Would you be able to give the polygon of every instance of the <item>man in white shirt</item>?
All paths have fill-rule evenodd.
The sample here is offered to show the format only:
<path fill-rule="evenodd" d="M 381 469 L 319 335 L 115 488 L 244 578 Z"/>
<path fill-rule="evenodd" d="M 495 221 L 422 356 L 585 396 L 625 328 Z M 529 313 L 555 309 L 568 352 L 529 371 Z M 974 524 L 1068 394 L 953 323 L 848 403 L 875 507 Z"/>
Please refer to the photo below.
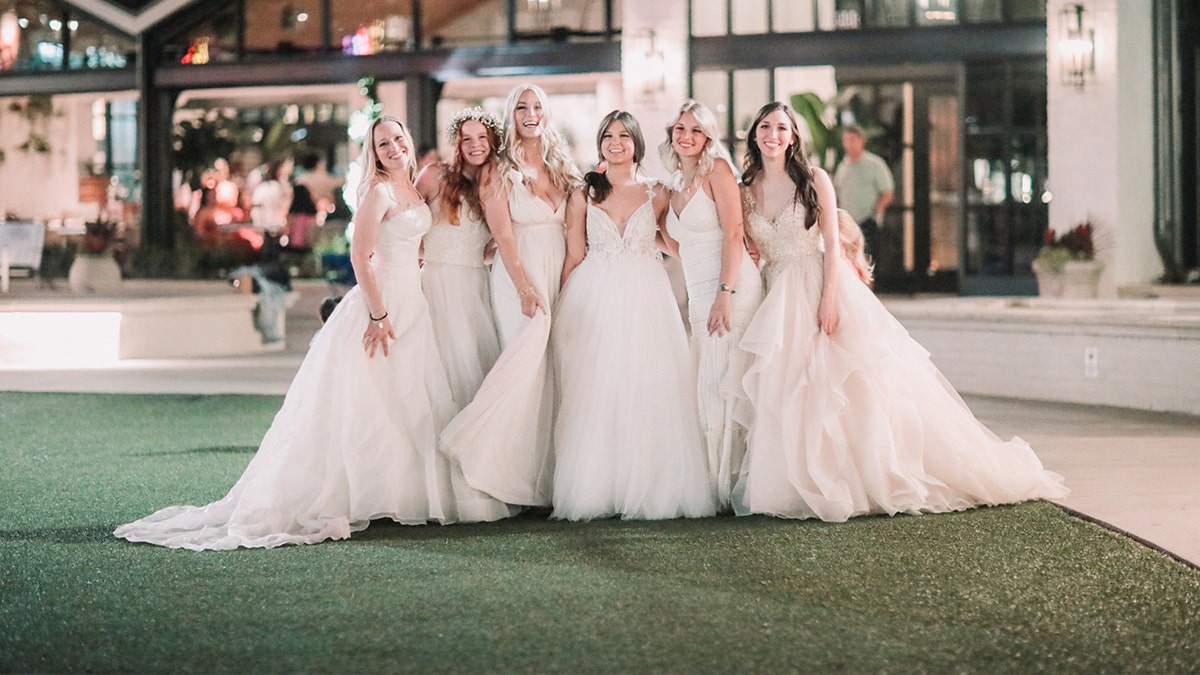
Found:
<path fill-rule="evenodd" d="M 877 255 L 876 244 L 876 234 L 883 221 L 886 210 L 894 198 L 894 182 L 889 168 L 884 160 L 875 154 L 865 150 L 865 138 L 862 128 L 852 124 L 843 130 L 842 141 L 846 155 L 835 171 L 834 181 L 839 207 L 845 209 L 859 225 L 863 232 L 865 241 L 864 248 L 867 255 L 873 258 Z"/>

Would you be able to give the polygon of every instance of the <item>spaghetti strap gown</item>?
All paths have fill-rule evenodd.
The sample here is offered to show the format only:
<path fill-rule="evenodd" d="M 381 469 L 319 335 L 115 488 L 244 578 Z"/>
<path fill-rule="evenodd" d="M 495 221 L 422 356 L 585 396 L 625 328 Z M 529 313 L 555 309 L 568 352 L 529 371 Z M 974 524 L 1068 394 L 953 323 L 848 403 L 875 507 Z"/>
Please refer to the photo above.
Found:
<path fill-rule="evenodd" d="M 315 543 L 331 539 L 344 539 L 380 517 L 407 524 L 492 520 L 510 515 L 505 505 L 470 489 L 436 448 L 437 433 L 456 409 L 441 363 L 425 299 L 419 288 L 418 246 L 432 219 L 423 202 L 397 213 L 383 221 L 372 262 L 396 335 L 388 357 L 368 358 L 361 343 L 368 309 L 359 287 L 350 291 L 317 334 L 256 454 L 226 497 L 205 506 L 173 506 L 117 528 L 114 535 L 133 541 L 194 550 L 217 550 Z"/>
<path fill-rule="evenodd" d="M 842 257 L 835 300 L 840 324 L 831 336 L 818 329 L 817 314 L 823 292 L 824 264 L 823 242 L 817 225 L 805 230 L 805 208 L 794 200 L 774 219 L 765 216 L 748 194 L 746 228 L 760 249 L 768 292 L 740 343 L 754 358 L 744 382 L 755 413 L 742 472 L 734 494 L 735 512 L 838 521 L 866 514 L 941 512 L 1068 495 L 1061 476 L 1045 470 L 1030 446 L 1018 437 L 1004 442 L 979 422 L 922 348 L 887 310 Z"/>
<path fill-rule="evenodd" d="M 439 208 L 434 210 L 434 225 L 425 236 L 421 282 L 427 301 L 443 364 L 446 370 L 456 405 L 461 409 L 473 399 L 485 376 L 499 357 L 500 344 L 492 308 L 489 273 L 484 261 L 485 249 L 492 237 L 485 223 L 465 205 L 460 209 L 458 225 L 451 224 Z"/>
<path fill-rule="evenodd" d="M 551 313 L 538 311 L 532 318 L 522 314 L 519 295 L 501 259 L 497 257 L 491 273 L 491 296 L 502 352 L 471 402 L 447 426 L 441 436 L 442 450 L 459 464 L 470 486 L 511 505 L 548 506 L 551 502 L 554 455 L 552 446 L 555 394 L 552 371 L 549 365 Z M 516 170 L 508 173 L 511 222 L 519 256 L 527 278 L 552 309 L 557 299 L 565 253 L 565 199 L 555 208 L 531 193 Z"/>
<path fill-rule="evenodd" d="M 559 300 L 552 336 L 561 400 L 555 429 L 556 467 L 552 518 L 583 520 L 619 516 L 626 519 L 662 519 L 713 515 L 717 508 L 701 443 L 694 380 L 685 332 L 667 274 L 655 244 L 657 225 L 652 202 L 647 200 L 630 215 L 622 230 L 600 206 L 589 204 L 586 210 L 587 256 L 571 274 Z"/>
<path fill-rule="evenodd" d="M 713 487 L 723 508 L 729 504 L 731 488 L 745 451 L 746 424 L 752 415 L 742 385 L 742 378 L 749 363 L 749 355 L 737 346 L 762 298 L 762 282 L 757 268 L 748 253 L 744 251 L 735 287 L 731 315 L 732 331 L 722 336 L 710 335 L 707 328 L 708 319 L 718 291 L 724 234 L 715 203 L 703 190 L 699 190 L 677 215 L 673 209 L 668 209 L 667 222 L 668 234 L 679 243 L 681 263 L 687 288 L 689 321 L 691 329 L 690 342 L 694 368 L 697 374 L 697 402 L 703 434 L 702 439 Z"/>

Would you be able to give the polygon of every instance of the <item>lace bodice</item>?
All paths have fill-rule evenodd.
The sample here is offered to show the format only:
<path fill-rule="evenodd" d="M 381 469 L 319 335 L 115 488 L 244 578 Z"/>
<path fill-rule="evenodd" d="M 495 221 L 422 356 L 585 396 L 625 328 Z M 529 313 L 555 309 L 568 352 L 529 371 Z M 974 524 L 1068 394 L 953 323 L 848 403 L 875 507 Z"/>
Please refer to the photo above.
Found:
<path fill-rule="evenodd" d="M 799 261 L 808 257 L 823 254 L 823 242 L 817 226 L 805 230 L 806 209 L 794 197 L 773 220 L 765 216 L 749 190 L 744 190 L 746 231 L 757 246 L 763 263 L 768 266 Z"/>
<path fill-rule="evenodd" d="M 427 263 L 444 264 L 480 268 L 484 267 L 484 250 L 492 237 L 485 223 L 481 220 L 464 205 L 459 211 L 459 225 L 453 225 L 441 218 L 431 228 L 424 238 L 424 258 Z"/>
<path fill-rule="evenodd" d="M 595 204 L 588 204 L 586 234 L 588 246 L 587 258 L 620 258 L 661 260 L 661 255 L 655 245 L 655 238 L 657 227 L 652 200 L 648 200 L 634 210 L 627 219 L 623 234 L 608 213 Z"/>
<path fill-rule="evenodd" d="M 384 220 L 381 224 L 374 251 L 373 264 L 377 267 L 410 267 L 417 269 L 418 251 L 422 239 L 431 226 L 432 218 L 430 210 L 423 201 L 402 210 Z"/>

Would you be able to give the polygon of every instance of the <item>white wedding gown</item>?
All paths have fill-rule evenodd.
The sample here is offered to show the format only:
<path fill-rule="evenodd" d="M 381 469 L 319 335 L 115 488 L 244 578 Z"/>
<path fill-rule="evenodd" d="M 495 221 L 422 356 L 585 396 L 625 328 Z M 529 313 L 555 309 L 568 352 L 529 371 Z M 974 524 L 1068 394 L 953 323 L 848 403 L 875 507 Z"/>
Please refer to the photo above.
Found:
<path fill-rule="evenodd" d="M 648 200 L 630 215 L 623 232 L 603 209 L 589 203 L 586 216 L 587 255 L 571 274 L 559 300 L 551 338 L 561 399 L 555 429 L 556 469 L 552 518 L 584 520 L 618 515 L 626 519 L 660 519 L 714 515 L 717 506 L 709 479 L 695 404 L 695 386 L 685 330 L 655 240 L 657 226 L 652 202 Z"/>
<path fill-rule="evenodd" d="M 428 302 L 435 335 L 457 407 L 462 408 L 473 399 L 484 378 L 500 355 L 500 345 L 492 309 L 489 274 L 484 262 L 484 251 L 491 237 L 488 227 L 464 204 L 459 210 L 459 224 L 451 224 L 439 208 L 435 209 L 433 226 L 424 238 L 422 277 L 422 287 Z M 440 200 L 434 200 L 435 207 L 440 206 Z"/>
<path fill-rule="evenodd" d="M 538 311 L 532 318 L 522 315 L 520 297 L 501 259 L 497 255 L 491 274 L 492 301 L 502 352 L 473 399 L 448 425 L 441 435 L 442 449 L 460 465 L 470 485 L 502 501 L 514 505 L 543 506 L 550 505 L 554 464 L 552 441 L 555 394 L 549 359 L 551 313 Z M 516 170 L 508 173 L 511 222 L 521 263 L 528 280 L 552 309 L 557 299 L 565 253 L 564 223 L 566 199 L 555 208 L 531 193 Z"/>
<path fill-rule="evenodd" d="M 836 297 L 839 326 L 831 336 L 818 329 L 817 314 L 823 291 L 823 242 L 817 226 L 805 230 L 803 207 L 794 201 L 774 220 L 765 217 L 748 197 L 746 227 L 761 252 L 768 292 L 740 344 L 755 356 L 744 382 L 755 412 L 741 477 L 734 493 L 735 512 L 838 521 L 865 514 L 940 512 L 1044 498 L 1061 498 L 1068 494 L 1060 476 L 1044 469 L 1030 446 L 1018 437 L 1004 442 L 980 423 L 916 341 L 886 309 L 841 255 Z"/>
<path fill-rule="evenodd" d="M 379 517 L 407 524 L 444 523 L 494 520 L 511 515 L 507 506 L 469 488 L 447 460 L 436 451 L 437 433 L 456 410 L 441 362 L 425 299 L 419 288 L 418 245 L 431 223 L 428 207 L 419 203 L 383 221 L 372 263 L 396 337 L 385 359 L 380 352 L 368 359 L 361 341 L 369 312 L 359 287 L 350 291 L 314 338 L 277 415 L 244 473 L 224 498 L 206 506 L 172 506 L 116 529 L 114 535 L 133 541 L 198 551 L 303 544 L 346 538 Z"/>
<path fill-rule="evenodd" d="M 722 508 L 729 504 L 731 489 L 745 451 L 745 423 L 751 416 L 741 379 L 749 363 L 749 356 L 737 345 L 762 298 L 762 281 L 754 262 L 744 250 L 732 299 L 731 321 L 732 331 L 720 336 L 708 334 L 707 322 L 720 284 L 721 258 L 724 234 L 715 203 L 703 190 L 699 190 L 678 214 L 668 208 L 667 223 L 668 234 L 679 243 L 681 263 L 686 281 L 693 362 L 697 376 L 698 406 L 710 476 Z"/>

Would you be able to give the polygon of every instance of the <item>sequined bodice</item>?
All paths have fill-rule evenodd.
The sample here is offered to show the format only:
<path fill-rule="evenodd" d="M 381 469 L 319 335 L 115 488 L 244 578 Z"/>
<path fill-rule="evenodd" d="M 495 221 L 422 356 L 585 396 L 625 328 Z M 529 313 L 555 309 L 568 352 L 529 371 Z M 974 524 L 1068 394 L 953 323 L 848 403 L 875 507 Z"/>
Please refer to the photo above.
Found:
<path fill-rule="evenodd" d="M 399 211 L 382 222 L 374 250 L 373 263 L 376 267 L 410 267 L 415 270 L 418 264 L 418 250 L 422 239 L 431 226 L 432 218 L 429 208 L 425 203 L 421 202 Z"/>
<path fill-rule="evenodd" d="M 816 226 L 805 230 L 806 208 L 793 198 L 773 220 L 765 216 L 754 198 L 748 190 L 744 192 L 746 210 L 745 229 L 759 249 L 762 262 L 767 266 L 796 262 L 811 256 L 823 255 L 823 242 Z"/>
<path fill-rule="evenodd" d="M 588 245 L 587 257 L 607 259 L 617 258 L 661 260 L 661 255 L 655 245 L 656 221 L 652 202 L 648 200 L 630 214 L 622 233 L 609 214 L 597 205 L 589 204 L 587 208 L 587 219 L 586 234 Z"/>
<path fill-rule="evenodd" d="M 426 263 L 445 264 L 480 268 L 484 267 L 484 251 L 492 236 L 486 226 L 465 204 L 459 211 L 459 225 L 453 225 L 441 218 L 431 228 L 424 238 L 424 258 Z"/>

